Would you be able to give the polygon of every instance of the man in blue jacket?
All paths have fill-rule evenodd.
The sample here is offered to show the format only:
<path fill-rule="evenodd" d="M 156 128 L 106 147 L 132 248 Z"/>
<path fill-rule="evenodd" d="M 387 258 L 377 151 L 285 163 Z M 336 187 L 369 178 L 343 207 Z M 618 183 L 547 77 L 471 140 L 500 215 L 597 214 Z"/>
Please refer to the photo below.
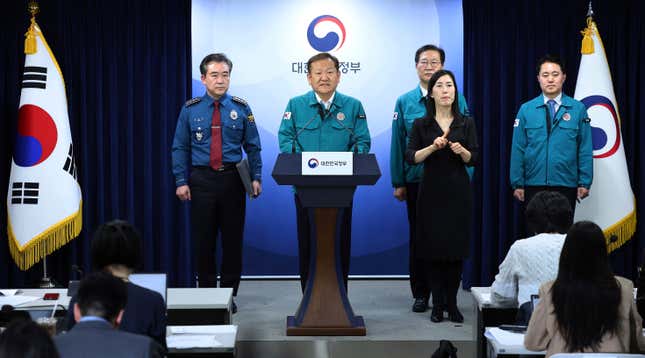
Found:
<path fill-rule="evenodd" d="M 253 196 L 257 197 L 261 192 L 261 170 L 262 166 L 260 138 L 251 109 L 246 101 L 228 93 L 233 62 L 222 53 L 206 55 L 200 64 L 201 80 L 206 90 L 205 95 L 188 100 L 179 113 L 172 149 L 172 162 L 176 185 L 176 196 L 183 201 L 191 200 L 191 220 L 193 249 L 196 259 L 196 270 L 199 287 L 217 287 L 217 268 L 215 254 L 217 233 L 221 233 L 222 255 L 220 286 L 233 288 L 233 295 L 236 296 L 242 272 L 242 247 L 246 200 L 244 186 L 235 165 L 243 159 L 242 149 L 247 154 L 252 184 Z M 238 308 L 234 301 L 231 306 L 234 314 Z"/>
<path fill-rule="evenodd" d="M 574 212 L 576 201 L 588 196 L 593 177 L 592 144 L 590 121 L 584 104 L 568 96 L 561 91 L 566 77 L 564 65 L 559 58 L 547 55 L 538 61 L 537 70 L 537 78 L 543 94 L 521 105 L 514 123 L 510 168 L 510 180 L 514 197 L 523 202 L 529 202 L 536 193 L 543 190 L 556 191 L 562 193 L 569 201 Z"/>
<path fill-rule="evenodd" d="M 336 91 L 340 79 L 339 60 L 329 53 L 320 53 L 310 58 L 307 63 L 307 79 L 313 90 L 289 100 L 282 119 L 278 135 L 280 151 L 284 153 L 311 151 L 353 151 L 359 153 L 368 153 L 371 141 L 364 109 L 359 100 Z M 297 192 L 295 198 L 299 253 L 299 267 L 301 286 L 304 293 L 309 272 L 310 250 L 310 224 L 307 209 L 303 207 Z M 346 290 L 349 270 L 351 239 L 351 221 L 352 207 L 342 210 L 341 218 L 340 249 L 341 265 Z"/>
<path fill-rule="evenodd" d="M 419 82 L 418 86 L 402 95 L 397 99 L 393 116 L 390 161 L 390 170 L 395 199 L 406 202 L 409 227 L 409 270 L 411 290 L 415 300 L 411 310 L 415 312 L 427 312 L 430 293 L 430 288 L 421 265 L 416 258 L 415 234 L 416 230 L 416 202 L 419 184 L 423 174 L 423 164 L 411 165 L 405 161 L 405 153 L 414 120 L 426 116 L 426 102 L 428 82 L 435 72 L 442 69 L 445 61 L 445 50 L 434 45 L 424 45 L 417 50 L 414 57 Z M 467 103 L 463 95 L 459 93 L 458 101 L 459 109 L 463 115 L 468 115 Z M 472 177 L 472 168 L 468 167 L 469 173 Z"/>

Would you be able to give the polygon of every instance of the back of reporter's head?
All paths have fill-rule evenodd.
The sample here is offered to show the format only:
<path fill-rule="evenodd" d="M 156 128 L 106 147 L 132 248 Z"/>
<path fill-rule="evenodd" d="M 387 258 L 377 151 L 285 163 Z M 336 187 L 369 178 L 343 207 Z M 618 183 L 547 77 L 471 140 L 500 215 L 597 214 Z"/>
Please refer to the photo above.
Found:
<path fill-rule="evenodd" d="M 15 320 L 7 326 L 0 336 L 0 358 L 58 358 L 59 355 L 51 338 L 46 330 L 31 320 Z"/>
<path fill-rule="evenodd" d="M 127 288 L 124 281 L 106 272 L 95 272 L 86 276 L 81 281 L 77 295 L 77 306 L 81 317 L 89 316 L 94 316 L 102 318 L 115 325 L 119 323 L 122 312 L 127 302 Z M 78 321 L 80 317 L 76 317 Z"/>
<path fill-rule="evenodd" d="M 141 246 L 140 248 L 141 241 L 140 236 L 136 229 L 132 225 L 125 221 L 119 220 L 115 220 L 101 225 L 95 232 L 91 245 L 91 252 L 92 264 L 95 270 L 102 270 L 111 265 L 122 265 L 132 270 L 136 269 L 140 266 Z"/>
<path fill-rule="evenodd" d="M 590 348 L 596 350 L 603 336 L 608 333 L 617 333 L 619 321 L 619 307 L 621 299 L 621 289 L 612 272 L 609 262 L 604 233 L 600 227 L 591 221 L 581 221 L 572 225 L 565 239 L 560 258 L 558 274 L 551 291 L 556 320 L 570 352 L 579 351 Z"/>
<path fill-rule="evenodd" d="M 527 224 L 531 234 L 550 233 L 556 233 L 565 234 L 571 226 L 573 218 L 573 213 L 568 199 L 562 194 L 558 192 L 548 191 L 541 191 L 535 194 L 527 206 L 526 213 Z"/>
<path fill-rule="evenodd" d="M 581 221 L 572 225 L 567 234 L 561 253 L 559 265 L 558 278 L 565 280 L 586 280 L 595 281 L 613 277 L 609 261 L 604 233 L 600 227 L 591 221 Z"/>

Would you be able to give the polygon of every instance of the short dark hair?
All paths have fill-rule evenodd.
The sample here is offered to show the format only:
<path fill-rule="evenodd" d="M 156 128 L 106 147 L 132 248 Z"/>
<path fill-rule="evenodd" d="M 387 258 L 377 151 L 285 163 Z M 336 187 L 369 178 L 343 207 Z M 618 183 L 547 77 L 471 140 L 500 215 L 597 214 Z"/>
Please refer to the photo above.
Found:
<path fill-rule="evenodd" d="M 16 320 L 9 324 L 4 332 L 0 336 L 0 357 L 19 357 L 42 358 L 58 358 L 59 355 L 51 338 L 46 330 L 31 320 Z"/>
<path fill-rule="evenodd" d="M 559 65 L 560 68 L 563 74 L 566 74 L 565 64 L 564 60 L 559 57 L 554 55 L 546 54 L 538 60 L 536 68 L 536 73 L 539 75 L 541 68 L 541 66 L 545 63 L 553 63 Z"/>
<path fill-rule="evenodd" d="M 445 60 L 445 51 L 441 48 L 431 44 L 427 44 L 419 48 L 415 53 L 415 64 L 418 64 L 419 60 L 419 58 L 423 52 L 430 51 L 436 51 L 439 53 L 440 57 L 440 61 L 442 65 L 444 64 Z"/>
<path fill-rule="evenodd" d="M 82 316 L 95 316 L 103 318 L 111 322 L 115 320 L 121 310 L 124 309 L 127 302 L 127 288 L 124 281 L 106 272 L 94 272 L 87 275 L 81 280 L 77 296 L 77 302 Z"/>
<path fill-rule="evenodd" d="M 322 52 L 317 54 L 313 56 L 307 61 L 306 68 L 306 69 L 309 74 L 312 63 L 321 60 L 329 59 L 333 62 L 336 69 L 338 72 L 340 66 L 338 58 L 337 58 L 329 53 L 325 52 Z"/>
<path fill-rule="evenodd" d="M 225 54 L 221 53 L 213 53 L 215 54 L 210 54 L 204 57 L 200 64 L 200 71 L 201 75 L 206 75 L 207 71 L 207 67 L 209 63 L 213 62 L 220 63 L 226 63 L 229 68 L 229 73 L 232 72 L 233 63 Z"/>
<path fill-rule="evenodd" d="M 526 213 L 527 225 L 531 234 L 550 233 L 555 232 L 565 234 L 569 229 L 573 220 L 573 214 L 571 206 L 568 199 L 562 193 L 551 191 L 541 191 L 535 194 L 527 206 Z"/>
<path fill-rule="evenodd" d="M 120 264 L 125 266 L 133 270 L 139 268 L 141 255 L 141 243 L 140 236 L 136 229 L 126 221 L 118 220 L 114 220 L 100 226 L 96 231 L 90 247 L 92 263 L 95 270 L 102 270 L 109 265 Z"/>

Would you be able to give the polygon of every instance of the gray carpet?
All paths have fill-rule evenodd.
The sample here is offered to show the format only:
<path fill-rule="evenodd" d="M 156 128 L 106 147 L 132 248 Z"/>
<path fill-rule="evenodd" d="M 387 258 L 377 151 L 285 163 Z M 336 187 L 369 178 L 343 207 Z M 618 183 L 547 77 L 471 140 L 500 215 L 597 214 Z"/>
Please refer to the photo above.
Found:
<path fill-rule="evenodd" d="M 475 348 L 473 338 L 473 300 L 469 292 L 459 290 L 458 305 L 465 318 L 464 324 L 457 324 L 447 321 L 440 323 L 432 323 L 429 318 L 430 313 L 415 313 L 411 311 L 412 300 L 408 280 L 351 280 L 349 284 L 349 298 L 355 313 L 364 317 L 368 335 L 364 337 L 286 337 L 286 315 L 294 315 L 301 297 L 299 281 L 293 280 L 271 281 L 245 281 L 241 283 L 236 300 L 239 311 L 233 317 L 233 323 L 239 325 L 238 338 L 238 357 L 308 357 L 323 358 L 356 357 L 429 357 L 441 339 L 451 340 L 459 348 L 459 357 L 473 357 Z"/>

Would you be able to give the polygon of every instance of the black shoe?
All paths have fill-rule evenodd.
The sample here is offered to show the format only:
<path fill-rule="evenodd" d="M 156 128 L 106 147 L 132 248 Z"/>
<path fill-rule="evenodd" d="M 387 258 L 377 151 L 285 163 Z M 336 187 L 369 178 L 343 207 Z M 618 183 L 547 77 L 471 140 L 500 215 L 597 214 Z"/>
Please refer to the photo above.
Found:
<path fill-rule="evenodd" d="M 464 322 L 464 318 L 460 311 L 459 311 L 457 307 L 453 307 L 455 308 L 448 309 L 448 317 L 451 322 L 458 323 L 462 323 Z"/>
<path fill-rule="evenodd" d="M 234 300 L 232 300 L 231 309 L 231 310 L 234 315 L 237 311 L 237 306 Z"/>
<path fill-rule="evenodd" d="M 437 323 L 442 322 L 444 318 L 443 314 L 443 310 L 439 308 L 433 307 L 431 314 L 430 320 L 433 322 Z"/>
<path fill-rule="evenodd" d="M 412 311 L 415 312 L 426 312 L 428 308 L 428 299 L 422 298 L 416 298 L 412 307 Z"/>

